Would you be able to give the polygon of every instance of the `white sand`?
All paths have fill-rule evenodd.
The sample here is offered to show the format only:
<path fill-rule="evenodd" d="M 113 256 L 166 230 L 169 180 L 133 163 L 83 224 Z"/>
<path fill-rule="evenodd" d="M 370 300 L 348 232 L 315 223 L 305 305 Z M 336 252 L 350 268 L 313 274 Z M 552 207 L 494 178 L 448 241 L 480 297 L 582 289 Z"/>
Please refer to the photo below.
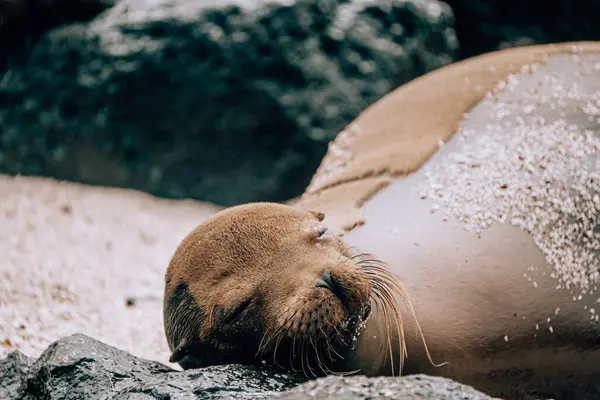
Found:
<path fill-rule="evenodd" d="M 523 72 L 508 77 L 478 108 L 479 112 L 467 120 L 454 138 L 459 143 L 460 151 L 450 154 L 439 164 L 427 170 L 429 180 L 424 185 L 421 196 L 436 201 L 431 211 L 440 213 L 442 220 L 451 216 L 463 222 L 468 230 L 479 232 L 496 223 L 514 225 L 530 233 L 554 270 L 552 277 L 558 280 L 557 289 L 564 288 L 571 290 L 574 301 L 582 300 L 583 295 L 596 293 L 600 286 L 600 56 L 596 54 L 554 55 L 545 65 L 524 68 Z M 590 319 L 600 321 L 595 309 L 590 309 Z M 489 123 L 482 124 L 476 116 L 488 116 Z"/>
<path fill-rule="evenodd" d="M 179 241 L 199 223 L 219 209 L 215 206 L 198 202 L 161 200 L 137 191 L 92 187 L 36 178 L 13 178 L 0 175 L 0 342 L 0 359 L 15 348 L 30 356 L 37 356 L 52 342 L 63 336 L 80 332 L 142 357 L 167 363 L 169 353 L 162 326 L 162 304 L 164 271 Z M 134 298 L 135 304 L 131 307 L 125 306 L 127 298 Z"/>

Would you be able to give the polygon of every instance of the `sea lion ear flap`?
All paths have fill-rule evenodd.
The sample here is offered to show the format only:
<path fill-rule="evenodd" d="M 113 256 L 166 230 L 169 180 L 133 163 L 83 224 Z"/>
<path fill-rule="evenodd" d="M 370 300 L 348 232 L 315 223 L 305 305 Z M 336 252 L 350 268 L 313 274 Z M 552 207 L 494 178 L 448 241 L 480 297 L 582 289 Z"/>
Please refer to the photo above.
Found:
<path fill-rule="evenodd" d="M 321 222 L 324 220 L 325 216 L 326 215 L 322 212 L 316 211 L 308 211 L 312 214 Z"/>
<path fill-rule="evenodd" d="M 190 348 L 191 350 L 192 344 L 188 341 L 183 341 L 172 353 L 169 359 L 169 362 L 174 363 L 176 363 L 183 359 L 184 357 L 190 353 Z"/>

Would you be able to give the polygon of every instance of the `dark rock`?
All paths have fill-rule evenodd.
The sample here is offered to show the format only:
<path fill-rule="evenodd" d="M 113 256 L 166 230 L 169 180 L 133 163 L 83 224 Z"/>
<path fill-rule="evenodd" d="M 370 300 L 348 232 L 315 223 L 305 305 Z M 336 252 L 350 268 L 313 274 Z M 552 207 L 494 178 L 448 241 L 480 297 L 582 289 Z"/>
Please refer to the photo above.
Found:
<path fill-rule="evenodd" d="M 87 21 L 114 4 L 114 0 L 0 0 L 0 67 L 4 65 L 5 58 L 11 53 L 14 58 L 16 53 L 20 55 L 26 54 L 27 49 L 45 31 L 63 24 L 75 22 Z"/>
<path fill-rule="evenodd" d="M 407 400 L 492 400 L 492 398 L 468 386 L 460 384 L 448 379 L 423 375 L 414 375 L 400 378 L 389 377 L 381 378 L 367 378 L 363 376 L 349 377 L 329 377 L 308 382 L 275 397 L 281 400 L 301 400 L 308 399 L 331 400 L 337 399 L 352 400 L 398 399 Z"/>
<path fill-rule="evenodd" d="M 22 367 L 2 370 L 3 376 L 0 382 L 0 390 L 4 390 L 5 385 L 3 380 L 8 380 L 8 395 L 0 398 L 4 399 L 43 400 L 66 399 L 73 400 L 178 399 L 256 399 L 265 398 L 295 385 L 300 381 L 282 373 L 241 366 L 218 366 L 205 368 L 200 370 L 176 371 L 160 363 L 141 359 L 130 354 L 83 335 L 78 334 L 61 339 L 50 346 L 35 363 L 28 368 Z M 12 382 L 21 381 L 17 393 Z"/>
<path fill-rule="evenodd" d="M 241 399 L 279 398 L 288 400 L 311 399 L 342 399 L 346 400 L 390 398 L 412 400 L 422 399 L 459 400 L 486 400 L 490 398 L 471 388 L 446 379 L 430 377 L 421 375 L 401 378 L 329 377 L 310 382 L 265 368 L 258 368 L 235 365 L 219 366 L 183 371 L 176 371 L 160 363 L 139 358 L 81 334 L 76 334 L 53 343 L 35 362 L 14 351 L 5 359 L 0 361 L 0 399 L 5 400 L 19 399 L 26 400 L 56 400 L 60 399 L 79 400 L 131 400 L 154 399 L 158 400 Z"/>
<path fill-rule="evenodd" d="M 600 13 L 600 1 L 596 0 L 485 0 L 445 0 L 453 9 L 456 20 L 456 30 L 461 49 L 461 57 L 467 57 L 507 47 L 558 42 L 588 40 L 600 40 L 600 25 L 597 20 Z"/>
<path fill-rule="evenodd" d="M 253 0 L 243 5 L 227 0 L 216 5 L 192 0 L 123 0 L 89 23 L 74 24 L 45 33 L 24 59 L 11 60 L 0 77 L 0 173 L 42 175 L 94 184 L 137 188 L 166 198 L 192 197 L 226 205 L 259 200 L 279 201 L 294 197 L 303 191 L 327 150 L 327 143 L 363 109 L 400 84 L 452 61 L 457 48 L 450 7 L 435 0 L 383 0 L 378 2 L 325 0 Z"/>
<path fill-rule="evenodd" d="M 4 359 L 0 361 L 0 399 L 6 400 L 19 398 L 19 389 L 22 383 L 23 376 L 26 376 L 34 360 L 27 357 L 18 351 L 13 351 Z"/>

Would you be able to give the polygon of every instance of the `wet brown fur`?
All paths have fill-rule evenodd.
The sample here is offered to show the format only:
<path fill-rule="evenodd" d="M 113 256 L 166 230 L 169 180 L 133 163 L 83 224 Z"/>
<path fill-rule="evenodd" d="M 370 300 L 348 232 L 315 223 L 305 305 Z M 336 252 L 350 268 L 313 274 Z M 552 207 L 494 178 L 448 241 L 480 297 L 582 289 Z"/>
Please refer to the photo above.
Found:
<path fill-rule="evenodd" d="M 388 324 L 388 344 L 391 359 L 395 357 L 401 368 L 404 353 L 402 323 L 397 297 L 404 294 L 401 284 L 391 276 L 383 263 L 365 254 L 353 254 L 338 237 L 322 236 L 324 214 L 317 212 L 303 212 L 288 206 L 270 203 L 253 203 L 224 210 L 200 225 L 184 239 L 176 250 L 168 267 L 165 278 L 164 316 L 165 332 L 172 352 L 171 360 L 186 368 L 228 363 L 250 364 L 263 362 L 289 369 L 301 369 L 305 374 L 314 376 L 337 372 L 344 373 L 345 360 L 352 350 L 352 344 L 372 306 L 382 310 Z M 337 296 L 327 289 L 314 286 L 325 270 L 330 270 L 340 291 Z M 400 354 L 392 354 L 391 337 L 398 337 Z"/>

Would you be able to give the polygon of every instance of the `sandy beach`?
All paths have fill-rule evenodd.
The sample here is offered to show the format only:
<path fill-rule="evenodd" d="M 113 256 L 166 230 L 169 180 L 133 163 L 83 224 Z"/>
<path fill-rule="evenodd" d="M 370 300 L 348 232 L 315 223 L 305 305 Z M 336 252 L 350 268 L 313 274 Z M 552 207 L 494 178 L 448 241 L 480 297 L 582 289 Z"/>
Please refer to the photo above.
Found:
<path fill-rule="evenodd" d="M 193 228 L 220 208 L 213 205 L 189 200 L 179 201 L 161 199 L 133 190 L 94 187 L 42 178 L 0 176 L 0 304 L 0 359 L 16 348 L 28 356 L 38 356 L 52 342 L 66 335 L 80 332 L 141 357 L 167 363 L 169 352 L 164 336 L 162 320 L 162 304 L 164 271 L 179 241 Z"/>

